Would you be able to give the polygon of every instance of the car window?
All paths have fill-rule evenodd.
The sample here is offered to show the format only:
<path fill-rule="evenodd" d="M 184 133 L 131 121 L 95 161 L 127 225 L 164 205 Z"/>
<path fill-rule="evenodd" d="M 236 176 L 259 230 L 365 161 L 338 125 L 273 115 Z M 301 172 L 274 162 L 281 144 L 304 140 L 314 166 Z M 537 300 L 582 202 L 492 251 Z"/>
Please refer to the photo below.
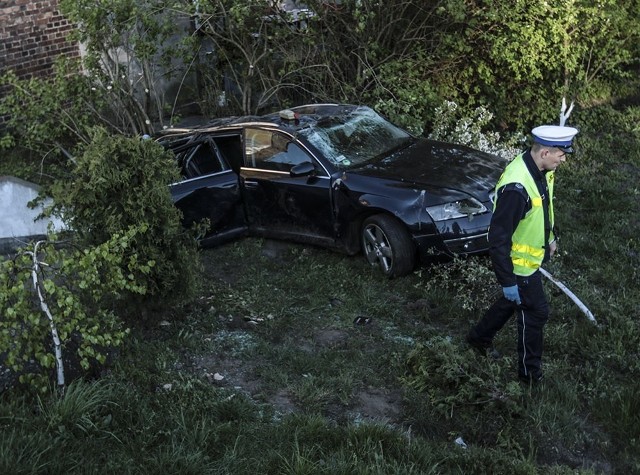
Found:
<path fill-rule="evenodd" d="M 312 162 L 311 157 L 301 148 L 296 144 L 289 141 L 288 137 L 277 132 L 258 129 L 246 129 L 245 144 L 245 167 L 268 170 L 289 172 L 292 167 L 303 162 Z"/>
<path fill-rule="evenodd" d="M 227 169 L 226 165 L 220 158 L 216 152 L 215 148 L 208 142 L 203 142 L 191 149 L 187 150 L 181 160 L 182 164 L 183 175 L 188 179 L 218 173 Z"/>

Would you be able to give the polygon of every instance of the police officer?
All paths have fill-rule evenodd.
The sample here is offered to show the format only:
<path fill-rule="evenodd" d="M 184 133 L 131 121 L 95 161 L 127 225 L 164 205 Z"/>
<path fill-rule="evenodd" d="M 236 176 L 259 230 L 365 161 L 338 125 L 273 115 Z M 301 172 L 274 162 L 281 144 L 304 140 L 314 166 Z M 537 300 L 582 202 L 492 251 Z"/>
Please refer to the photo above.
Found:
<path fill-rule="evenodd" d="M 542 378 L 543 329 L 549 317 L 549 307 L 543 288 L 539 267 L 557 251 L 557 244 L 553 232 L 554 220 L 553 199 L 554 171 L 573 152 L 572 141 L 578 131 L 572 127 L 545 125 L 532 129 L 533 141 L 532 146 L 508 164 L 497 184 L 493 215 L 489 232 L 490 253 L 494 270 L 503 294 L 487 311 L 480 321 L 472 328 L 467 336 L 467 342 L 473 347 L 487 353 L 492 347 L 492 341 L 496 334 L 515 312 L 518 331 L 518 373 L 520 380 L 529 383 L 539 382 Z"/>

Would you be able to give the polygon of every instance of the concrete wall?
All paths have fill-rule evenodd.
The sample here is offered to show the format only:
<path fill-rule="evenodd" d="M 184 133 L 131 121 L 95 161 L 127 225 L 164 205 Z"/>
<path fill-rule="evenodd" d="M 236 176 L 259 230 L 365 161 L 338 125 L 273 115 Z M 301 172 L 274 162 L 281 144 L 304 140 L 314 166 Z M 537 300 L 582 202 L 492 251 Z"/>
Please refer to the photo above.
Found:
<path fill-rule="evenodd" d="M 49 220 L 40 220 L 34 221 L 42 211 L 42 207 L 31 209 L 26 204 L 38 196 L 39 186 L 14 177 L 0 176 L 0 253 L 10 252 L 33 238 L 46 235 Z M 51 221 L 56 229 L 60 230 L 63 226 L 61 220 L 55 219 Z"/>

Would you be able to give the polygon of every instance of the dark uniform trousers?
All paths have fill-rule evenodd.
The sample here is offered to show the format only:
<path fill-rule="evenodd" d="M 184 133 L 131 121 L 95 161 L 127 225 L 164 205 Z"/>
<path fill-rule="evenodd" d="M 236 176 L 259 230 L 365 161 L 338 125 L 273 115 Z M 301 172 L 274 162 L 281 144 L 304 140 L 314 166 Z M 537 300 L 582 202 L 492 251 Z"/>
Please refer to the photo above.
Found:
<path fill-rule="evenodd" d="M 542 372 L 541 361 L 543 349 L 543 329 L 549 317 L 549 306 L 544 292 L 540 271 L 536 272 L 530 276 L 525 277 L 517 276 L 517 281 L 521 304 L 520 306 L 502 296 L 489 308 L 481 320 L 471 331 L 470 336 L 475 340 L 483 344 L 490 345 L 497 332 L 503 327 L 515 312 L 518 331 L 518 372 L 520 378 L 527 381 L 531 380 L 536 381 L 542 378 Z"/>

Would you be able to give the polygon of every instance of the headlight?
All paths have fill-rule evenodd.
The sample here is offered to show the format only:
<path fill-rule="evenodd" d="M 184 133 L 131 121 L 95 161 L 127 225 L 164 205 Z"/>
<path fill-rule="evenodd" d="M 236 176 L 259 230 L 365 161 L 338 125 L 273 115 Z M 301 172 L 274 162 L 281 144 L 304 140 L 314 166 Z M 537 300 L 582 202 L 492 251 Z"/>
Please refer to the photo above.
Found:
<path fill-rule="evenodd" d="M 465 199 L 441 205 L 426 207 L 426 210 L 431 216 L 434 221 L 441 221 L 458 218 L 465 217 L 471 218 L 474 215 L 483 213 L 487 211 L 487 208 L 477 200 L 472 198 Z"/>

